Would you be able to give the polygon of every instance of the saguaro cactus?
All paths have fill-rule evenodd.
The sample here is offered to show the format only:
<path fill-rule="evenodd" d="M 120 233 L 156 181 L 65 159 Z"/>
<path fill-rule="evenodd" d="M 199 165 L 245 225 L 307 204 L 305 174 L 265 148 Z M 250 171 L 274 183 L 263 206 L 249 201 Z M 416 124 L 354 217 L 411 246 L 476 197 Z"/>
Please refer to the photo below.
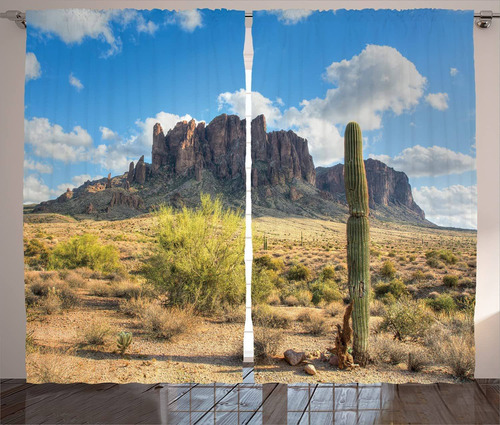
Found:
<path fill-rule="evenodd" d="M 353 337 L 353 356 L 356 363 L 364 366 L 369 358 L 368 348 L 369 324 L 370 281 L 369 268 L 369 201 L 366 174 L 362 152 L 362 134 L 359 124 L 350 121 L 346 128 L 344 138 L 344 152 L 345 161 L 344 170 L 345 190 L 350 214 L 347 224 L 347 246 L 348 284 L 351 301 L 353 305 L 352 317 Z"/>

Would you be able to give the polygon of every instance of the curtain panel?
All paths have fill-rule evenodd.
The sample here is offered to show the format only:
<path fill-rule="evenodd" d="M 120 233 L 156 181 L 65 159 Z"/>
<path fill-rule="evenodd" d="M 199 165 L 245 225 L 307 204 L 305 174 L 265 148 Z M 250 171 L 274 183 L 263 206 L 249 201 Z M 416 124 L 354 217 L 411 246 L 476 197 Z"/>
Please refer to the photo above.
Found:
<path fill-rule="evenodd" d="M 225 10 L 68 10 L 28 11 L 25 104 L 24 246 L 27 329 L 27 373 L 29 382 L 163 382 L 234 383 L 243 380 L 244 335 L 253 337 L 256 382 L 366 383 L 451 382 L 472 377 L 474 366 L 474 322 L 476 267 L 475 99 L 473 49 L 473 12 L 442 10 L 278 10 L 253 12 L 253 68 L 246 81 L 243 57 L 245 38 L 244 12 Z M 245 213 L 252 212 L 252 225 L 245 224 Z M 246 314 L 245 299 L 253 315 Z"/>

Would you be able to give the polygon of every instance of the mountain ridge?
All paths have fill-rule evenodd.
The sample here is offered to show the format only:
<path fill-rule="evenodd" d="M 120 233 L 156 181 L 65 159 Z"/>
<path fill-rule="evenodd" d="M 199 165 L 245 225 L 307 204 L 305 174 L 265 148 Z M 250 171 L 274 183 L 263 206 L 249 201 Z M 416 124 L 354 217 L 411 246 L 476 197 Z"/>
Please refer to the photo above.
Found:
<path fill-rule="evenodd" d="M 77 188 L 67 191 L 56 199 L 39 203 L 32 212 L 49 212 L 101 219 L 122 219 L 146 213 L 165 203 L 177 208 L 184 206 L 193 207 L 199 203 L 199 194 L 203 192 L 220 196 L 225 205 L 243 210 L 245 194 L 245 165 L 246 121 L 235 115 L 220 114 L 207 124 L 193 120 L 179 122 L 165 134 L 160 124 L 156 123 L 153 129 L 152 163 L 146 163 L 143 155 L 136 163 L 130 162 L 128 171 L 121 175 L 87 182 Z M 331 219 L 343 221 L 348 217 L 343 184 L 343 164 L 315 168 L 313 159 L 309 152 L 307 140 L 290 130 L 267 131 L 265 116 L 261 115 L 252 120 L 252 206 L 254 215 L 269 215 L 282 216 L 293 215 Z M 396 171 L 379 161 L 368 158 L 366 165 L 372 211 L 372 217 L 385 221 L 407 222 L 425 226 L 433 226 L 413 199 L 408 178 L 403 172 Z"/>

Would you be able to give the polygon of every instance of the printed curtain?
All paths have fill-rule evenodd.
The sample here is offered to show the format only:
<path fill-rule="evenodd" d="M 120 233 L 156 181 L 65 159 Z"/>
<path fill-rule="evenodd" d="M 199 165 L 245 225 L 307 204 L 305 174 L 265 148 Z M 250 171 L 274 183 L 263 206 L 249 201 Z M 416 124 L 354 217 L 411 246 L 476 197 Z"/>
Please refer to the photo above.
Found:
<path fill-rule="evenodd" d="M 254 12 L 253 30 L 254 43 L 252 125 L 254 260 L 253 296 L 257 382 L 438 382 L 449 382 L 472 375 L 474 362 L 473 318 L 475 294 L 476 236 L 475 112 L 473 48 L 473 12 L 438 10 L 366 10 L 308 11 L 284 10 Z"/>
<path fill-rule="evenodd" d="M 244 12 L 220 10 L 190 10 L 177 12 L 161 10 L 74 10 L 28 11 L 27 24 L 25 143 L 25 227 L 26 299 L 28 318 L 27 376 L 30 382 L 239 382 L 241 378 L 244 295 L 245 121 L 227 112 L 220 100 L 226 92 L 241 90 L 245 85 L 243 60 Z"/>
<path fill-rule="evenodd" d="M 475 106 L 472 12 L 441 10 L 277 10 L 253 12 L 253 65 L 251 74 L 244 69 L 245 24 L 243 11 L 213 10 L 68 10 L 28 11 L 25 102 L 24 248 L 27 325 L 27 375 L 30 382 L 110 382 L 241 383 L 243 360 L 250 361 L 252 332 L 256 382 L 396 383 L 407 382 L 450 382 L 473 376 L 476 239 Z M 244 281 L 251 282 L 251 302 Z"/>

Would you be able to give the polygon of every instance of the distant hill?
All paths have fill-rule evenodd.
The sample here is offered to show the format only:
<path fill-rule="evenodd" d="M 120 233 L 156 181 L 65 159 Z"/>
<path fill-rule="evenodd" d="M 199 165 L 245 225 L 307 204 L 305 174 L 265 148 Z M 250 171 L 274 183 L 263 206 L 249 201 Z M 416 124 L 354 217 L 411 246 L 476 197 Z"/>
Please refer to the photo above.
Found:
<path fill-rule="evenodd" d="M 224 205 L 245 210 L 245 121 L 234 115 L 223 114 L 216 117 L 208 124 L 192 120 L 179 122 L 165 134 L 159 122 L 153 127 L 152 164 L 145 163 L 143 156 L 122 175 L 86 182 L 80 187 L 67 191 L 56 199 L 40 203 L 31 209 L 32 213 L 54 213 L 68 215 L 78 218 L 90 218 L 114 220 L 127 218 L 146 213 L 160 204 L 168 204 L 178 208 L 185 206 L 192 207 L 198 205 L 200 192 L 221 196 Z M 331 219 L 344 221 L 347 216 L 342 163 L 331 167 L 315 167 L 308 149 L 308 142 L 291 131 L 267 131 L 265 117 L 261 114 L 251 122 L 253 164 L 251 177 L 253 201 L 252 210 L 256 216 L 268 215 L 282 217 L 291 215 Z M 433 225 L 425 219 L 425 214 L 413 199 L 408 178 L 404 173 L 396 171 L 379 161 L 365 160 L 372 217 L 385 221 L 405 222 L 427 226 Z"/>

